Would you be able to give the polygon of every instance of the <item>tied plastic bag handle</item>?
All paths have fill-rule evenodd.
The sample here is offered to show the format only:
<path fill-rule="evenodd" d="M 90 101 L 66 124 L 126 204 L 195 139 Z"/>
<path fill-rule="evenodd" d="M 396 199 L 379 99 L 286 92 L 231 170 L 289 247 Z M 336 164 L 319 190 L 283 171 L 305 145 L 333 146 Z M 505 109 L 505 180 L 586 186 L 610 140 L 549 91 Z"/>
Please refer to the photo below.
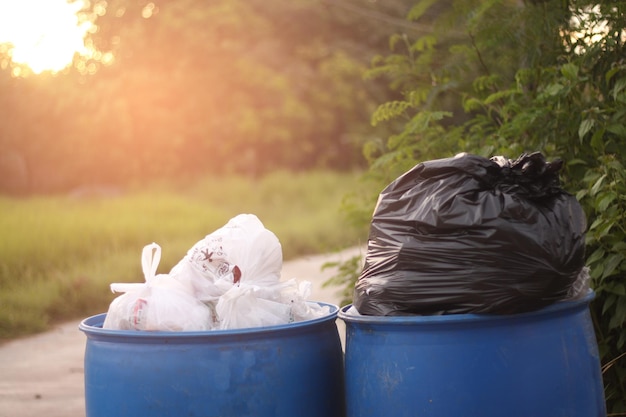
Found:
<path fill-rule="evenodd" d="M 142 253 L 142 269 L 146 282 L 149 283 L 156 275 L 157 268 L 161 258 L 161 249 L 159 245 L 155 243 L 144 246 Z"/>
<path fill-rule="evenodd" d="M 523 154 L 515 160 L 511 160 L 501 156 L 495 156 L 490 159 L 501 167 L 501 169 L 496 186 L 504 192 L 510 193 L 531 200 L 537 200 L 548 199 L 563 194 L 563 190 L 560 185 L 559 172 L 563 165 L 563 161 L 559 159 L 552 162 L 547 162 L 546 158 L 539 152 L 535 152 L 530 154 Z"/>
<path fill-rule="evenodd" d="M 110 285 L 111 290 L 114 294 L 120 292 L 124 293 L 140 289 L 144 287 L 152 281 L 156 275 L 156 273 L 161 257 L 161 247 L 155 243 L 147 245 L 143 248 L 141 261 L 142 263 L 142 269 L 146 283 L 114 283 Z"/>

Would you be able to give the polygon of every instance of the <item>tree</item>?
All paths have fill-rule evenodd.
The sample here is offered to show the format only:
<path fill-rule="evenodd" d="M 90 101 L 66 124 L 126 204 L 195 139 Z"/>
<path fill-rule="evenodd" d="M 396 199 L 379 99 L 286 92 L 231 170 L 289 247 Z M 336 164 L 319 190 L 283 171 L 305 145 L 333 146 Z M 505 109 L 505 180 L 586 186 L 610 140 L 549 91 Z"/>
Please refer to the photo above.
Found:
<path fill-rule="evenodd" d="M 0 99 L 1 114 L 15 114 L 14 120 L 26 122 L 0 126 L 0 149 L 14 148 L 11 137 L 25 138 L 16 152 L 32 171 L 29 177 L 31 191 L 64 190 L 82 184 L 123 184 L 155 178 L 191 177 L 207 174 L 245 173 L 255 176 L 276 168 L 297 170 L 318 168 L 351 169 L 366 165 L 359 151 L 362 138 L 385 137 L 387 126 L 369 127 L 369 115 L 378 101 L 388 93 L 382 82 L 365 83 L 361 76 L 372 57 L 386 48 L 387 38 L 407 7 L 401 0 L 390 1 L 383 6 L 353 2 L 229 0 L 212 1 L 188 0 L 151 2 L 147 0 L 87 1 L 81 19 L 95 22 L 98 28 L 87 40 L 100 54 L 76 60 L 74 67 L 54 76 L 46 75 L 15 79 L 6 70 L 0 72 L 13 101 L 6 96 Z M 45 132 L 34 119 L 38 113 L 44 114 Z M 61 107 L 70 113 L 55 113 Z"/>

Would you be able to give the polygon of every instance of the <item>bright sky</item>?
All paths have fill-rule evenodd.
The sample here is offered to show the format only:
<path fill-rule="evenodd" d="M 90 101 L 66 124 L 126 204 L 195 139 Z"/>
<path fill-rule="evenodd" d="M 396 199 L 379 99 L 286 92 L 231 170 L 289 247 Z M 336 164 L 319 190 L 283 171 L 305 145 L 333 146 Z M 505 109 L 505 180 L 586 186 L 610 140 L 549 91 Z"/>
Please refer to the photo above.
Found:
<path fill-rule="evenodd" d="M 0 0 L 0 48 L 9 50 L 9 54 L 14 63 L 26 65 L 36 74 L 46 71 L 57 72 L 65 68 L 71 64 L 75 53 L 88 56 L 89 52 L 85 46 L 85 35 L 93 24 L 87 22 L 80 25 L 76 13 L 82 7 L 82 0 L 69 3 L 65 0 Z"/>

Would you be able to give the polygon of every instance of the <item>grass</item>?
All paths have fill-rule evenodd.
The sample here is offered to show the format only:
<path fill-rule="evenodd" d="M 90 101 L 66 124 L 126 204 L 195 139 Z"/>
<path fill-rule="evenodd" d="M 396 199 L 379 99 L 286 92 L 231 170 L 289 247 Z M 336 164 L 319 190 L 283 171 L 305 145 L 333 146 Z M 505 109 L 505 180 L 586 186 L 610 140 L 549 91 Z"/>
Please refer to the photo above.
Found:
<path fill-rule="evenodd" d="M 157 273 L 165 273 L 183 257 L 189 248 L 206 235 L 221 227 L 231 218 L 240 213 L 254 213 L 280 239 L 285 260 L 308 254 L 332 251 L 361 243 L 367 232 L 349 227 L 340 209 L 343 197 L 359 185 L 359 175 L 324 172 L 301 174 L 278 172 L 254 181 L 243 178 L 208 178 L 186 183 L 154 184 L 147 187 L 134 187 L 114 195 L 76 195 L 22 198 L 0 197 L 0 339 L 9 339 L 46 330 L 56 322 L 84 317 L 104 311 L 115 296 L 108 291 L 111 282 L 143 282 L 140 257 L 143 246 L 156 241 L 162 248 L 162 259 Z"/>

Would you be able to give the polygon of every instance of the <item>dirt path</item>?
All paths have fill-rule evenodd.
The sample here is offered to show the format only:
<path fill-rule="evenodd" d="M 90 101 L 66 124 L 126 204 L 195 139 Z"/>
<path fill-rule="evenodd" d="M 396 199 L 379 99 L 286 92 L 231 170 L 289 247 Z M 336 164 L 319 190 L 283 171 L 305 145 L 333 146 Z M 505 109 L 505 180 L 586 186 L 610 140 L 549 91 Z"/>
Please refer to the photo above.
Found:
<path fill-rule="evenodd" d="M 13 341 L 0 346 L 0 417 L 85 417 L 83 368 L 84 352 L 86 337 L 78 329 L 79 320 L 58 326 L 49 332 L 30 337 Z M 335 273 L 332 269 L 321 271 L 321 267 L 325 262 L 345 259 L 359 253 L 363 253 L 362 249 L 356 248 L 333 254 L 306 257 L 283 263 L 282 280 L 294 278 L 300 281 L 311 281 L 313 285 L 312 300 L 338 304 L 337 288 L 322 288 L 322 283 Z M 340 335 L 344 335 L 344 328 L 341 320 L 337 320 Z"/>

